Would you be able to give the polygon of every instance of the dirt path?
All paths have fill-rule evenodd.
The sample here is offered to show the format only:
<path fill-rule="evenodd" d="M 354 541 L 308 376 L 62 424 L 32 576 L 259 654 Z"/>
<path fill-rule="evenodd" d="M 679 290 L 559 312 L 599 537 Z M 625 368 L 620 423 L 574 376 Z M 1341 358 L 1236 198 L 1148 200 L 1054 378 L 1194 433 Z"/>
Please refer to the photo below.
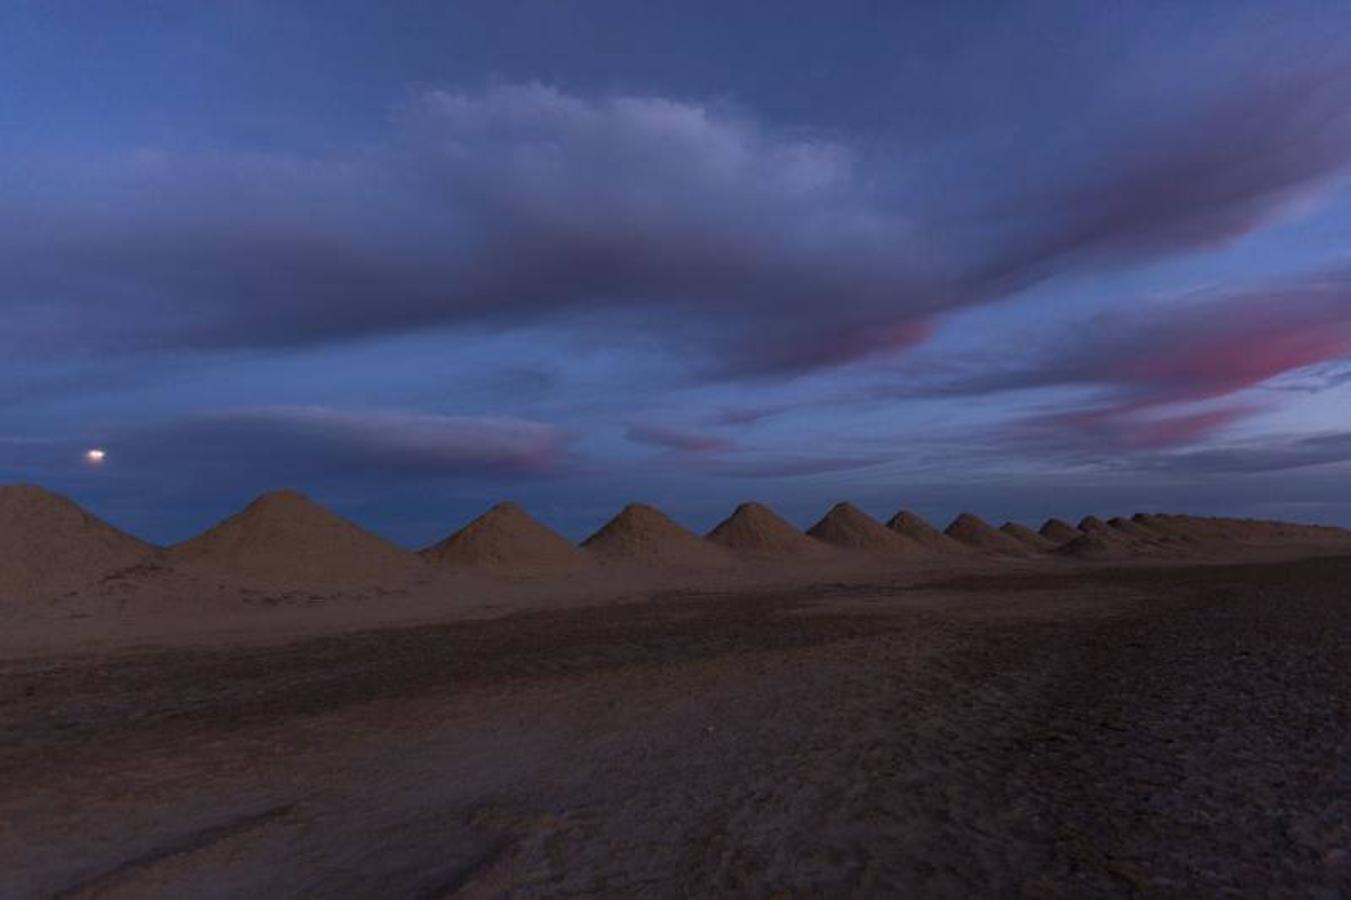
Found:
<path fill-rule="evenodd" d="M 0 669 L 0 897 L 331 897 L 803 895 L 1052 896 L 1341 895 L 1351 883 L 1351 589 L 1351 560 L 962 581 L 921 589 L 860 586 L 781 596 L 674 598 L 648 604 L 320 639 L 288 646 L 12 663 Z"/>

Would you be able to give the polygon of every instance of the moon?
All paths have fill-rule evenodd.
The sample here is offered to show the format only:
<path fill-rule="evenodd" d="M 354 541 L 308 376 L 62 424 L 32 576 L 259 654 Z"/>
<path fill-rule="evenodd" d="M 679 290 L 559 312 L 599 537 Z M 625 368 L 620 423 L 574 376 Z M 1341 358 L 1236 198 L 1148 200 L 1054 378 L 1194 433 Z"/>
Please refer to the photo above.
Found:
<path fill-rule="evenodd" d="M 84 454 L 86 462 L 96 465 L 103 463 L 106 457 L 106 452 L 101 449 L 90 449 Z"/>

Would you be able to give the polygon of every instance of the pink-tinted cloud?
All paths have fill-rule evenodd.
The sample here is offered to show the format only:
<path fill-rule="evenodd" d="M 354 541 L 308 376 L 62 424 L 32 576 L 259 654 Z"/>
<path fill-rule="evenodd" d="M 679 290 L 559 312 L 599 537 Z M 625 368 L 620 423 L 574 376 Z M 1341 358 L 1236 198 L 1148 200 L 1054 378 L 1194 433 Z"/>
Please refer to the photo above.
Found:
<path fill-rule="evenodd" d="M 1249 398 L 1217 408 L 1193 409 L 1192 405 L 1237 398 L 1284 375 L 1351 356 L 1351 272 L 1341 271 L 1241 289 L 1214 289 L 1162 301 L 1142 302 L 1122 311 L 1100 316 L 1069 331 L 1044 337 L 1043 349 L 1015 368 L 971 375 L 937 388 L 937 393 L 982 393 L 1013 389 L 1075 386 L 1099 389 L 1083 408 L 1036 417 L 1028 423 L 1041 436 L 1059 429 L 1069 437 L 1098 439 L 1104 447 L 1134 449 L 1180 445 L 1199 441 L 1270 406 Z"/>
<path fill-rule="evenodd" d="M 1158 413 L 1156 405 L 1120 404 L 1074 411 L 1042 417 L 1022 424 L 1023 428 L 1040 430 L 1044 439 L 1071 433 L 1076 441 L 1087 442 L 1104 449 L 1130 451 L 1163 449 L 1192 444 L 1221 432 L 1229 426 L 1261 411 L 1263 407 L 1251 403 L 1228 408 L 1180 413 Z"/>

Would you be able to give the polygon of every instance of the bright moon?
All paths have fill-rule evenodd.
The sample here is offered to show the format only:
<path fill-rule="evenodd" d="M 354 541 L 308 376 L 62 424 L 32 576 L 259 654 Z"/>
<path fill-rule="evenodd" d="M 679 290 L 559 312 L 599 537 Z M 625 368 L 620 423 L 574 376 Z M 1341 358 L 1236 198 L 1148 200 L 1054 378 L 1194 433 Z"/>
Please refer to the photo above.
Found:
<path fill-rule="evenodd" d="M 106 454 L 104 450 L 100 449 L 90 449 L 85 454 L 86 461 L 92 464 L 98 464 L 104 461 Z"/>

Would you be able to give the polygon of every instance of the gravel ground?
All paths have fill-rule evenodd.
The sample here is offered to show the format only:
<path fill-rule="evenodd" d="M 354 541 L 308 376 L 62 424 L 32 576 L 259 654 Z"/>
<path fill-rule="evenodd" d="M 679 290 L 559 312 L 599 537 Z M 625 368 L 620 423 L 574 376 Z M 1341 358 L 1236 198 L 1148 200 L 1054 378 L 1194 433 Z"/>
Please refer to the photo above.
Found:
<path fill-rule="evenodd" d="M 1351 896 L 1351 559 L 1274 564 L 970 577 L 925 586 L 835 585 L 787 594 L 659 597 L 651 602 L 319 639 L 282 645 L 0 663 L 0 897 L 92 897 L 805 896 Z"/>

